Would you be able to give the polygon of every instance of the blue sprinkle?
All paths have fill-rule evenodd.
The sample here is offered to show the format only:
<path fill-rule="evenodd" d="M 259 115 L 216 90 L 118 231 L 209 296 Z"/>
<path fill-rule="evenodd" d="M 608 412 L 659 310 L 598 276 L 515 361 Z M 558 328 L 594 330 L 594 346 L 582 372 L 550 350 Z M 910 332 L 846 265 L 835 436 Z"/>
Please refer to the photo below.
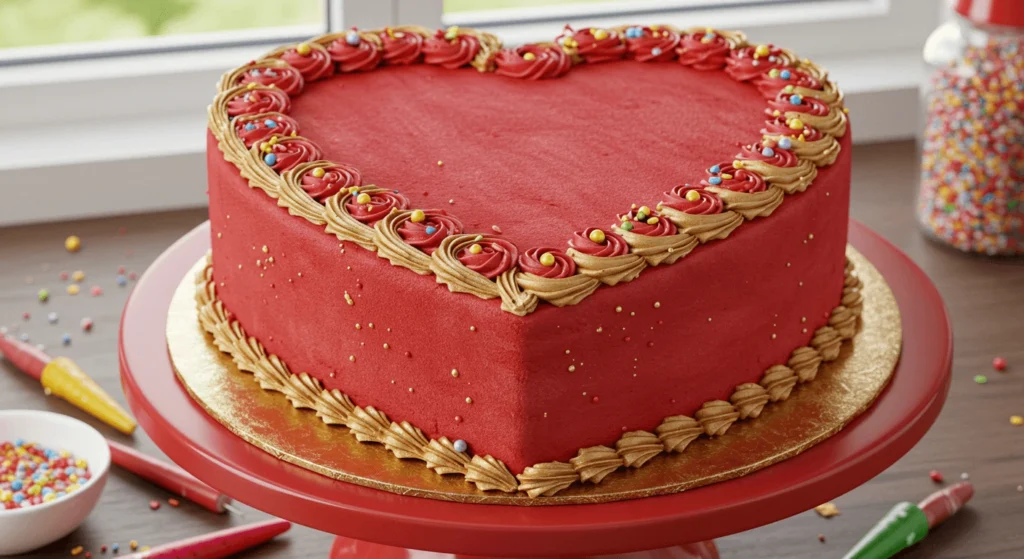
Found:
<path fill-rule="evenodd" d="M 433 234 L 437 231 L 436 227 L 432 226 L 427 226 L 424 231 L 428 234 Z"/>
<path fill-rule="evenodd" d="M 251 70 L 250 74 L 254 76 L 259 76 L 260 74 L 260 72 L 258 68 L 255 68 Z"/>
<path fill-rule="evenodd" d="M 790 149 L 792 146 L 792 140 L 788 137 L 781 137 L 778 143 L 780 148 L 786 149 Z"/>
<path fill-rule="evenodd" d="M 714 176 L 709 178 L 708 182 L 713 185 L 717 185 L 721 184 L 722 180 L 721 177 Z"/>
<path fill-rule="evenodd" d="M 651 50 L 651 55 L 654 56 L 660 56 L 663 52 L 661 48 L 656 47 Z"/>
<path fill-rule="evenodd" d="M 277 126 L 277 122 L 271 119 L 267 119 L 264 121 L 264 125 L 268 128 L 276 128 Z"/>
<path fill-rule="evenodd" d="M 75 472 L 75 468 L 70 466 L 65 468 L 65 474 L 69 476 L 74 474 Z"/>
<path fill-rule="evenodd" d="M 52 488 L 48 487 L 44 487 L 42 490 L 42 495 L 48 495 L 54 492 Z"/>
<path fill-rule="evenodd" d="M 775 153 L 773 149 L 768 147 L 764 147 L 761 152 L 762 156 L 767 157 L 771 157 L 775 155 Z"/>
<path fill-rule="evenodd" d="M 61 498 L 67 495 L 66 494 L 64 491 L 60 491 L 56 493 L 56 498 Z"/>
<path fill-rule="evenodd" d="M 709 40 L 709 41 L 715 39 L 716 37 L 717 36 L 713 33 L 708 32 L 708 33 L 705 34 L 703 38 Z"/>
<path fill-rule="evenodd" d="M 459 439 L 453 443 L 453 447 L 456 452 L 464 452 L 468 449 L 468 444 L 463 440 Z"/>
<path fill-rule="evenodd" d="M 25 446 L 26 442 L 24 439 L 18 439 L 14 440 L 14 445 L 17 446 Z M 21 464 L 19 464 L 20 468 Z"/>
<path fill-rule="evenodd" d="M 256 126 L 252 123 L 250 122 L 246 124 L 245 125 L 245 130 L 250 131 L 255 130 Z"/>
<path fill-rule="evenodd" d="M 29 335 L 26 333 L 22 333 L 19 337 L 19 339 L 23 342 L 28 342 L 29 340 Z"/>
<path fill-rule="evenodd" d="M 123 275 L 118 275 L 116 279 L 116 281 L 119 286 L 123 287 L 127 285 L 127 278 Z"/>
<path fill-rule="evenodd" d="M 276 155 L 272 153 L 269 153 L 264 156 L 264 162 L 268 165 L 275 165 L 277 161 Z"/>
<path fill-rule="evenodd" d="M 20 504 L 25 498 L 25 496 L 21 493 L 15 493 L 13 496 L 13 500 L 16 504 Z"/>
<path fill-rule="evenodd" d="M 349 31 L 346 35 L 346 43 L 353 46 L 359 45 L 361 39 L 359 35 L 356 31 Z"/>
<path fill-rule="evenodd" d="M 788 70 L 782 70 L 780 73 L 780 77 L 784 80 L 788 80 L 790 79 L 792 75 L 790 71 Z"/>
<path fill-rule="evenodd" d="M 23 482 L 20 480 L 16 480 L 12 482 L 11 483 L 11 488 L 15 491 L 20 491 L 23 487 Z"/>
<path fill-rule="evenodd" d="M 799 94 L 795 94 L 791 96 L 790 96 L 789 100 L 791 104 L 796 105 L 800 105 L 802 102 L 802 98 Z"/>
<path fill-rule="evenodd" d="M 631 27 L 626 30 L 626 38 L 642 38 L 644 33 L 642 27 Z"/>
<path fill-rule="evenodd" d="M 719 165 L 715 165 L 708 170 L 712 174 L 718 174 L 722 171 L 721 170 Z"/>

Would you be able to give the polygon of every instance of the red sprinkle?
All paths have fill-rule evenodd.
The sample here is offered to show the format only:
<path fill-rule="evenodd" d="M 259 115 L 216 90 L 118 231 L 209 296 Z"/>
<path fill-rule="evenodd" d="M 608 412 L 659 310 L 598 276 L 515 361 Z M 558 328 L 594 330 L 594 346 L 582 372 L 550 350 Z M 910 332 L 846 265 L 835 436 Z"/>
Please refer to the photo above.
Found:
<path fill-rule="evenodd" d="M 107 547 L 106 545 L 102 545 L 100 549 L 101 553 L 106 553 L 107 549 Z"/>
<path fill-rule="evenodd" d="M 134 272 L 132 272 L 128 274 L 128 276 L 131 281 L 135 281 L 137 278 L 137 274 Z"/>
<path fill-rule="evenodd" d="M 149 508 L 154 511 L 159 509 L 161 505 L 160 506 L 160 502 L 155 500 L 151 500 L 149 503 Z"/>
<path fill-rule="evenodd" d="M 104 293 L 101 287 L 97 285 L 94 285 L 91 289 L 91 295 L 95 297 L 96 296 L 100 296 Z"/>
<path fill-rule="evenodd" d="M 1002 357 L 994 357 L 992 364 L 993 368 L 997 371 L 1003 371 L 1007 368 L 1007 364 L 1006 360 Z"/>
<path fill-rule="evenodd" d="M 30 313 L 28 312 L 23 312 L 22 317 L 25 320 L 29 320 L 31 317 Z"/>
<path fill-rule="evenodd" d="M 173 498 L 169 498 L 168 500 L 168 504 L 173 507 L 177 507 L 180 505 L 180 501 L 177 499 Z"/>
<path fill-rule="evenodd" d="M 936 470 L 929 471 L 929 476 L 933 482 L 938 483 L 943 483 L 944 479 L 941 473 Z"/>
<path fill-rule="evenodd" d="M 824 543 L 825 543 L 826 539 L 825 535 L 823 534 L 818 534 L 818 538 L 819 542 Z"/>
<path fill-rule="evenodd" d="M 62 281 L 67 281 L 69 278 L 69 273 L 65 271 L 61 271 L 59 276 Z"/>
<path fill-rule="evenodd" d="M 85 559 L 91 559 L 92 555 L 91 552 L 87 551 L 86 551 L 84 555 Z"/>
<path fill-rule="evenodd" d="M 126 270 L 124 266 L 119 266 L 117 269 L 117 273 L 120 275 L 124 275 L 126 272 Z"/>
<path fill-rule="evenodd" d="M 599 403 L 599 397 L 597 396 L 593 396 L 592 399 L 592 403 Z"/>

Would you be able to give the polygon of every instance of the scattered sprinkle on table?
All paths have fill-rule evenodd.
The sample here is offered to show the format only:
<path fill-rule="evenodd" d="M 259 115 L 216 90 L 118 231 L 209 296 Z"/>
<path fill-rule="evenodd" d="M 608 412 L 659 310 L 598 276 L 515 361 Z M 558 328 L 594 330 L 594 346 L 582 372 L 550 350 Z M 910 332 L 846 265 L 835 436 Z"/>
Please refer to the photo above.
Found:
<path fill-rule="evenodd" d="M 118 285 L 118 286 L 123 287 L 127 284 L 127 278 L 122 274 L 117 276 L 116 281 Z"/>
<path fill-rule="evenodd" d="M 77 270 L 73 272 L 71 277 L 73 281 L 77 282 L 81 282 L 84 281 L 85 277 L 85 273 L 81 270 Z"/>
<path fill-rule="evenodd" d="M 151 500 L 149 503 L 149 508 L 154 511 L 158 510 L 161 506 L 160 502 L 155 500 Z"/>
<path fill-rule="evenodd" d="M 80 555 L 83 551 L 84 550 L 83 546 L 79 545 L 72 548 L 70 552 L 71 556 L 76 556 Z"/>
<path fill-rule="evenodd" d="M 981 374 L 974 376 L 974 382 L 978 384 L 985 384 L 989 381 L 985 375 L 979 375 Z"/>
<path fill-rule="evenodd" d="M 92 475 L 85 460 L 76 458 L 67 451 L 58 451 L 19 439 L 17 440 L 0 442 L 0 508 L 5 510 L 28 507 L 56 500 L 76 491 L 91 479 Z"/>
<path fill-rule="evenodd" d="M 118 552 L 120 548 L 118 543 L 114 543 L 111 545 L 111 549 L 113 553 L 117 553 Z"/>
<path fill-rule="evenodd" d="M 81 248 L 81 239 L 75 235 L 71 235 L 66 238 L 64 246 L 67 251 L 73 253 L 78 252 Z"/>
<path fill-rule="evenodd" d="M 93 324 L 93 320 L 89 318 L 82 318 L 80 325 L 82 330 L 87 332 L 91 331 Z"/>
<path fill-rule="evenodd" d="M 101 287 L 97 285 L 93 285 L 90 291 L 91 295 L 95 297 L 100 296 L 104 293 Z"/>
<path fill-rule="evenodd" d="M 993 359 L 992 364 L 993 369 L 1001 372 L 1006 370 L 1007 364 L 1006 360 L 1002 357 L 996 357 Z"/>
<path fill-rule="evenodd" d="M 824 534 L 818 534 L 818 538 L 819 542 L 824 543 L 826 542 L 826 538 Z"/>
<path fill-rule="evenodd" d="M 53 324 L 57 323 L 59 318 L 57 313 L 55 312 L 51 312 L 47 314 L 47 319 L 49 323 Z"/>
<path fill-rule="evenodd" d="M 1019 415 L 1015 415 L 1010 417 L 1010 423 L 1015 426 L 1019 426 L 1024 425 L 1024 417 L 1023 417 Z"/>
<path fill-rule="evenodd" d="M 50 295 L 48 289 L 43 288 L 38 291 L 37 296 L 39 302 L 46 303 L 49 299 Z"/>
<path fill-rule="evenodd" d="M 23 312 L 22 315 L 23 320 L 28 320 L 31 318 L 31 314 L 28 312 Z"/>
<path fill-rule="evenodd" d="M 70 275 L 67 271 L 63 271 L 59 273 L 59 277 L 61 281 L 66 281 L 69 279 Z"/>
<path fill-rule="evenodd" d="M 72 340 L 71 339 L 70 335 L 66 333 L 65 332 L 62 336 L 61 341 L 62 341 L 62 345 L 66 346 L 70 345 Z"/>
<path fill-rule="evenodd" d="M 943 483 L 944 478 L 940 472 L 936 470 L 929 471 L 929 476 L 932 481 L 936 483 Z"/>
<path fill-rule="evenodd" d="M 824 518 L 831 518 L 840 514 L 840 510 L 833 502 L 828 502 L 823 504 L 819 505 L 814 509 L 817 514 Z"/>
<path fill-rule="evenodd" d="M 969 479 L 969 474 L 966 472 L 964 472 L 960 474 L 960 479 L 965 481 Z"/>
<path fill-rule="evenodd" d="M 135 550 L 138 548 L 138 542 L 134 540 L 129 541 L 129 545 L 130 549 L 134 551 Z"/>
<path fill-rule="evenodd" d="M 172 507 L 176 508 L 180 506 L 180 502 L 178 499 L 174 498 L 169 498 L 168 500 L 168 504 Z"/>

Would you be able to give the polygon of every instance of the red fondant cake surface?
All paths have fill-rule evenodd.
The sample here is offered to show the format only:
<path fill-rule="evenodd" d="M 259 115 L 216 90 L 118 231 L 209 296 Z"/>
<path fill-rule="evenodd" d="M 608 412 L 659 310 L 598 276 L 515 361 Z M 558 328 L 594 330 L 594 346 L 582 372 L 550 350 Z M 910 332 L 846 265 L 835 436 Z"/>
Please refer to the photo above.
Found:
<path fill-rule="evenodd" d="M 757 142 L 765 122 L 765 100 L 755 87 L 736 82 L 723 72 L 704 72 L 674 64 L 611 63 L 581 66 L 558 79 L 529 81 L 481 73 L 469 68 L 454 71 L 430 66 L 384 67 L 372 72 L 350 74 L 309 84 L 301 96 L 293 97 L 290 115 L 301 123 L 300 133 L 318 143 L 328 160 L 352 164 L 362 172 L 364 183 L 398 189 L 409 198 L 414 208 L 441 208 L 458 216 L 468 231 L 490 233 L 494 224 L 522 250 L 542 246 L 564 247 L 572 233 L 589 227 L 606 227 L 634 203 L 656 204 L 661 193 L 682 182 L 698 183 L 709 166 L 733 160 L 741 142 Z"/>
<path fill-rule="evenodd" d="M 463 439 L 472 454 L 496 456 L 516 473 L 536 463 L 570 460 L 583 447 L 614 444 L 624 430 L 653 430 L 668 415 L 693 415 L 703 402 L 728 399 L 739 384 L 759 381 L 767 367 L 785 363 L 794 349 L 806 346 L 837 304 L 843 286 L 850 174 L 850 134 L 841 137 L 836 163 L 818 168 L 775 143 L 761 142 L 768 104 L 757 85 L 759 51 L 781 53 L 765 67 L 791 63 L 788 51 L 752 46 L 725 71 L 691 68 L 686 63 L 619 61 L 594 64 L 591 42 L 577 46 L 587 62 L 573 67 L 557 47 L 533 45 L 498 54 L 498 73 L 411 64 L 329 76 L 335 68 L 322 62 L 343 46 L 337 38 L 328 50 L 302 45 L 316 67 L 299 68 L 306 80 L 302 94 L 290 97 L 274 89 L 252 89 L 222 95 L 225 119 L 251 106 L 288 115 L 262 115 L 241 132 L 256 137 L 271 129 L 296 129 L 301 138 L 282 137 L 254 146 L 244 177 L 212 133 L 207 144 L 215 293 L 245 330 L 297 373 L 303 372 L 398 421 L 409 421 L 431 438 Z M 544 252 L 555 248 L 565 275 L 584 273 L 588 242 L 603 251 L 618 242 L 615 254 L 637 263 L 638 246 L 611 232 L 618 215 L 630 216 L 616 230 L 670 236 L 686 256 L 671 265 L 648 260 L 642 274 L 607 284 L 561 308 L 545 302 L 523 316 L 504 311 L 497 301 L 449 291 L 452 281 L 418 274 L 339 236 L 299 214 L 274 187 L 264 191 L 250 186 L 320 156 L 334 163 L 326 173 L 299 176 L 307 197 L 340 199 L 357 181 L 399 191 L 352 194 L 344 205 L 353 216 L 394 208 L 445 210 L 465 233 L 488 235 L 485 248 L 459 253 L 454 270 L 486 283 L 515 263 L 514 253 L 525 255 L 536 269 Z M 630 205 L 655 207 L 678 184 L 703 182 L 709 189 L 688 202 L 714 207 L 734 207 L 750 221 L 700 241 Z M 841 135 L 846 123 L 838 108 L 817 103 L 828 110 L 816 120 Z M 781 95 L 778 126 L 816 131 L 782 117 L 787 99 Z M 501 75 L 531 75 L 545 67 L 555 79 L 528 81 Z M 742 158 L 774 175 L 762 176 L 734 161 L 745 144 Z M 381 32 L 387 61 L 389 40 L 411 36 Z M 587 240 L 594 227 L 603 229 L 609 239 Z M 353 38 L 368 53 L 378 47 L 357 35 Z M 507 265 L 495 267 L 501 255 L 489 253 L 501 243 Z M 425 229 L 430 222 L 412 223 L 411 213 L 402 227 Z M 381 228 L 363 246 L 380 247 Z M 802 115 L 798 94 L 787 101 Z M 618 44 L 606 34 L 597 43 Z M 444 259 L 440 247 L 431 267 Z"/>

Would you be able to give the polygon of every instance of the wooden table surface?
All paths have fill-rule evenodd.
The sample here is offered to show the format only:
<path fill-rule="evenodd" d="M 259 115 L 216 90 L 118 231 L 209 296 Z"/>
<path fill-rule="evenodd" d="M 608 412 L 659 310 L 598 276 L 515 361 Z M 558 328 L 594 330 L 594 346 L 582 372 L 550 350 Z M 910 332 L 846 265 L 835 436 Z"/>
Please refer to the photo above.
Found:
<path fill-rule="evenodd" d="M 913 451 L 874 480 L 835 500 L 842 514 L 827 521 L 811 512 L 718 541 L 724 558 L 804 558 L 840 557 L 898 500 L 918 501 L 936 488 L 927 475 L 934 468 L 953 481 L 966 471 L 978 491 L 970 506 L 902 558 L 1024 558 L 1024 493 L 1017 488 L 1024 483 L 1024 427 L 1011 426 L 1009 416 L 1024 414 L 1024 262 L 965 256 L 925 240 L 912 219 L 917 167 L 913 143 L 897 143 L 855 147 L 852 214 L 897 245 L 928 273 L 944 297 L 954 325 L 955 361 L 951 396 L 935 426 Z M 192 211 L 0 229 L 0 324 L 16 335 L 27 332 L 32 342 L 44 344 L 51 353 L 71 356 L 110 393 L 121 400 L 116 347 L 119 315 L 129 288 L 116 286 L 117 267 L 139 273 L 174 240 L 207 218 L 204 211 Z M 155 545 L 262 518 L 264 514 L 247 508 L 242 518 L 214 515 L 186 502 L 176 509 L 166 505 L 168 494 L 115 469 L 98 507 L 81 528 L 68 537 L 28 557 L 65 557 L 75 545 L 83 545 L 97 557 L 100 546 L 118 541 L 125 550 L 129 539 Z M 64 402 L 44 397 L 38 383 L 4 365 L 0 365 L 0 409 L 22 408 L 47 409 L 74 416 L 96 425 L 104 433 L 153 455 L 163 455 L 141 430 L 131 439 L 120 436 Z M 332 536 L 298 526 L 277 541 L 247 556 L 254 557 L 325 557 Z M 79 270 L 87 273 L 80 295 L 69 296 L 57 274 Z M 62 243 L 68 234 L 80 234 L 85 247 L 77 254 L 66 253 Z M 1011 364 L 1005 373 L 993 372 L 990 361 L 999 354 Z M 84 316 L 96 322 L 91 333 L 83 333 L 78 324 Z M 46 287 L 52 295 L 45 305 L 35 300 L 38 289 Z M 61 347 L 61 335 L 66 332 L 73 338 L 70 347 Z M 152 512 L 147 503 L 155 498 L 165 505 Z M 988 383 L 980 386 L 972 379 L 979 374 L 987 375 Z M 47 313 L 58 313 L 58 324 L 48 324 Z M 90 296 L 93 284 L 103 288 L 102 296 Z"/>

